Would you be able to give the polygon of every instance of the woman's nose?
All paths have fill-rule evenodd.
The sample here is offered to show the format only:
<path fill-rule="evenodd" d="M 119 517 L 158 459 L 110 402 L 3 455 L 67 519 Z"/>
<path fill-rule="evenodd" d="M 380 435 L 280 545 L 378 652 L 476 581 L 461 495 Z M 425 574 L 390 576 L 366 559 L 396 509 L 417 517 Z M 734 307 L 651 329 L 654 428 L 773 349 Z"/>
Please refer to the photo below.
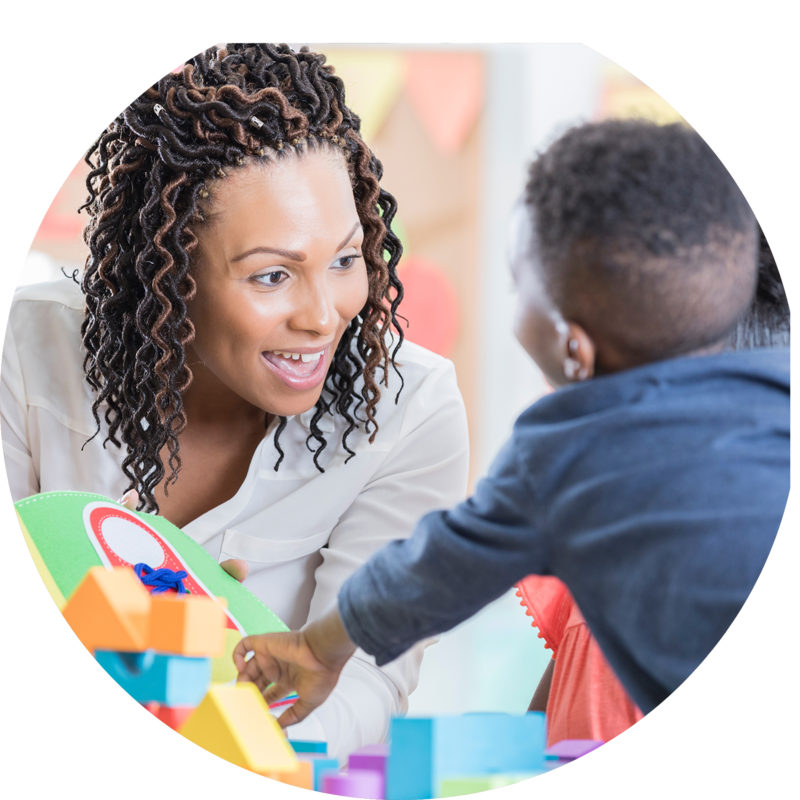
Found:
<path fill-rule="evenodd" d="M 312 332 L 320 336 L 326 336 L 334 333 L 337 327 L 337 316 L 336 307 L 332 291 L 325 280 L 319 280 L 299 288 L 299 294 L 291 320 L 292 327 L 301 330 Z"/>

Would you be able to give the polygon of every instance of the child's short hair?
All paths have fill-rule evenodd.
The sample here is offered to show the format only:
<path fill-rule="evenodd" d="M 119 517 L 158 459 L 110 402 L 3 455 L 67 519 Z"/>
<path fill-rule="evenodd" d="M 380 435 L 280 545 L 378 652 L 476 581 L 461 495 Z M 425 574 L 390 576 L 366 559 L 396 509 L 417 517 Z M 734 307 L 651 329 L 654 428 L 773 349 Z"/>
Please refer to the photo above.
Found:
<path fill-rule="evenodd" d="M 726 339 L 752 302 L 757 272 L 757 227 L 752 211 L 725 167 L 696 132 L 684 124 L 659 125 L 643 120 L 612 120 L 579 126 L 568 131 L 532 163 L 524 202 L 531 213 L 547 291 L 566 319 L 581 324 L 594 339 L 615 348 L 632 365 L 698 350 Z"/>

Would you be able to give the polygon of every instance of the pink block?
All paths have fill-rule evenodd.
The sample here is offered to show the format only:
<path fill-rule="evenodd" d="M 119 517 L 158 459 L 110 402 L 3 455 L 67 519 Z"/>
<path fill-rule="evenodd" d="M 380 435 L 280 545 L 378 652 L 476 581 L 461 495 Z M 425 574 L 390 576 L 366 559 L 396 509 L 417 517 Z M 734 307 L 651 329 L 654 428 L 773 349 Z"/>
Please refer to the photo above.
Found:
<path fill-rule="evenodd" d="M 380 773 L 373 770 L 358 769 L 348 770 L 323 775 L 322 784 L 322 791 L 326 793 L 357 798 L 366 798 L 370 800 L 383 800 L 384 794 L 384 776 Z"/>
<path fill-rule="evenodd" d="M 546 755 L 554 756 L 564 760 L 572 760 L 584 755 L 602 745 L 605 742 L 598 740 L 566 739 L 554 744 L 545 751 Z"/>

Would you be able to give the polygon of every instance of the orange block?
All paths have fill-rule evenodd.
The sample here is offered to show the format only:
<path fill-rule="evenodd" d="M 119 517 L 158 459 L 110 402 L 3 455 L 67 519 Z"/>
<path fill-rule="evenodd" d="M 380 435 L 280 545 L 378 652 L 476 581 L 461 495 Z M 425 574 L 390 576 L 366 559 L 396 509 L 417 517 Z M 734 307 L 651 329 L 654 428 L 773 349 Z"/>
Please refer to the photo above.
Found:
<path fill-rule="evenodd" d="M 125 651 L 139 651 L 145 649 L 151 608 L 151 596 L 130 567 L 107 568 L 102 565 L 90 568 L 63 608 L 65 618 L 84 645 L 92 652 L 97 649 Z"/>
<path fill-rule="evenodd" d="M 291 771 L 268 771 L 263 773 L 265 776 L 283 783 L 307 789 L 314 790 L 313 775 L 313 768 L 311 762 L 302 760 L 298 762 L 297 768 Z"/>
<path fill-rule="evenodd" d="M 225 653 L 225 641 L 226 619 L 225 615 L 226 601 L 206 596 L 186 594 L 164 594 L 152 595 L 149 634 L 146 646 L 159 652 L 194 657 L 215 657 Z"/>
<path fill-rule="evenodd" d="M 230 685 L 211 685 L 205 697 L 179 730 L 182 735 L 218 756 L 259 774 L 275 773 L 291 773 L 295 771 L 299 762 L 294 751 L 256 686 L 248 681 Z"/>

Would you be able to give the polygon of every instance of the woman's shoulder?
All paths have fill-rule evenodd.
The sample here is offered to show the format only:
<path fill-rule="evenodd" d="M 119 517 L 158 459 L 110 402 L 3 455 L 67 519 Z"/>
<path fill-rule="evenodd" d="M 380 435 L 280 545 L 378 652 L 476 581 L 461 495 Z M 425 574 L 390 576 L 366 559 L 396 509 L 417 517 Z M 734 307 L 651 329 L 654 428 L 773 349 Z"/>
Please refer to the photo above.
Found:
<path fill-rule="evenodd" d="M 407 388 L 409 395 L 427 383 L 445 381 L 451 381 L 455 385 L 455 370 L 452 361 L 411 341 L 404 340 L 394 360 L 395 367 L 390 366 L 388 376 L 389 390 L 402 384 L 404 392 Z"/>
<path fill-rule="evenodd" d="M 12 310 L 24 306 L 27 313 L 33 312 L 43 314 L 62 308 L 70 309 L 82 315 L 84 306 L 84 298 L 79 285 L 70 277 L 65 277 L 59 279 L 20 286 L 15 291 L 12 303 Z"/>
<path fill-rule="evenodd" d="M 4 346 L 4 362 L 9 368 L 8 381 L 14 374 L 24 388 L 28 404 L 62 410 L 85 405 L 87 387 L 84 386 L 82 365 L 85 352 L 82 345 L 81 328 L 83 317 L 83 298 L 80 288 L 70 279 L 64 279 L 20 287 L 14 294 Z"/>

